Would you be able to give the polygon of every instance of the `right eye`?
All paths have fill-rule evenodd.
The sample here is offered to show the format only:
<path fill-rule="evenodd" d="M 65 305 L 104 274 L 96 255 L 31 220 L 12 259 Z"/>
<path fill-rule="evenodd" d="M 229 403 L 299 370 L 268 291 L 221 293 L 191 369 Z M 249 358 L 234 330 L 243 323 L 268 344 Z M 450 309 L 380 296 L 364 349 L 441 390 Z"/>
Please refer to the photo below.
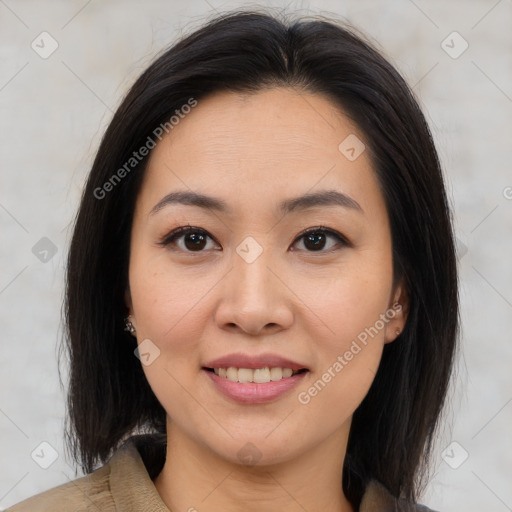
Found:
<path fill-rule="evenodd" d="M 191 226 L 182 226 L 175 229 L 164 237 L 159 243 L 163 247 L 173 246 L 172 249 L 182 250 L 186 252 L 204 252 L 203 250 L 207 244 L 207 239 L 214 240 L 205 230 Z M 181 245 L 177 242 L 182 241 Z"/>

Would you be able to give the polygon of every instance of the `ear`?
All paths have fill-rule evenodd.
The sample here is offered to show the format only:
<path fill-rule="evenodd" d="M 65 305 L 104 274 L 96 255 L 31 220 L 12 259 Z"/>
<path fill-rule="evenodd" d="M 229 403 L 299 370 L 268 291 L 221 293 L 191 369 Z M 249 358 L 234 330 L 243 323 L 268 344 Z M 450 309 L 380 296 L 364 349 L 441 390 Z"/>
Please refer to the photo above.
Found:
<path fill-rule="evenodd" d="M 400 336 L 405 327 L 409 309 L 409 295 L 404 284 L 401 282 L 396 286 L 386 312 L 386 316 L 389 320 L 385 329 L 385 343 L 390 343 Z"/>

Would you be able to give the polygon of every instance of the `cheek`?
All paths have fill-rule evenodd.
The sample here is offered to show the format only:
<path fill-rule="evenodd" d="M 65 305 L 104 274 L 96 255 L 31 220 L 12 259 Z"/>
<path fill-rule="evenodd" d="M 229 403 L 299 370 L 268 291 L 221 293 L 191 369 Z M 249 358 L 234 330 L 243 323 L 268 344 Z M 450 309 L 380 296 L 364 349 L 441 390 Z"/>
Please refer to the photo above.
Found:
<path fill-rule="evenodd" d="M 310 337 L 320 343 L 322 339 L 322 349 L 331 355 L 341 353 L 348 349 L 352 340 L 358 339 L 364 342 L 366 338 L 384 341 L 385 325 L 379 319 L 385 314 L 388 303 L 392 277 L 385 267 L 351 265 L 349 270 L 336 271 L 336 275 L 297 280 L 294 284 L 294 291 L 301 300 L 303 312 L 298 318 L 310 318 L 302 327 L 314 330 Z"/>
<path fill-rule="evenodd" d="M 342 424 L 349 420 L 366 395 L 374 379 L 382 353 L 382 345 L 366 346 L 361 345 L 355 349 L 354 345 L 348 352 L 352 354 L 349 361 L 346 352 L 340 355 L 339 359 L 335 358 L 318 373 L 312 376 L 307 385 L 298 390 L 297 400 L 299 408 L 303 408 L 306 418 L 322 418 L 322 428 L 324 432 L 330 432 L 338 428 Z"/>
<path fill-rule="evenodd" d="M 156 355 L 149 364 L 143 364 L 143 370 L 150 386 L 161 404 L 172 417 L 177 417 L 190 407 L 190 396 L 185 390 L 190 388 L 191 379 L 200 367 L 199 352 L 200 328 L 202 321 L 201 299 L 210 287 L 205 283 L 179 274 L 165 267 L 165 263 L 157 258 L 144 258 L 134 253 L 130 265 L 130 288 L 134 313 L 137 324 L 137 337 L 140 351 L 143 343 L 151 342 L 149 346 Z"/>
<path fill-rule="evenodd" d="M 130 265 L 130 288 L 134 312 L 137 323 L 137 331 L 141 337 L 148 338 L 164 349 L 173 348 L 178 351 L 182 350 L 191 351 L 195 348 L 194 341 L 198 338 L 200 321 L 204 308 L 200 307 L 212 285 L 206 275 L 204 279 L 198 279 L 190 270 L 170 265 L 165 253 L 154 255 L 141 252 L 132 254 Z"/>
<path fill-rule="evenodd" d="M 317 357 L 314 372 L 298 391 L 297 402 L 306 408 L 308 415 L 325 419 L 325 428 L 329 431 L 350 417 L 366 395 L 374 379 L 381 359 L 384 344 L 385 322 L 379 319 L 385 312 L 388 288 L 379 285 L 375 286 L 374 281 L 357 278 L 352 274 L 349 278 L 339 279 L 321 293 L 313 294 L 308 297 L 321 318 L 320 324 L 316 322 L 317 327 L 312 327 L 313 321 L 309 323 L 310 328 L 309 337 L 315 340 Z"/>
<path fill-rule="evenodd" d="M 352 265 L 349 272 L 343 273 L 336 279 L 326 279 L 321 287 L 313 287 L 305 281 L 299 293 L 308 307 L 305 311 L 310 319 L 305 325 L 305 329 L 309 329 L 308 337 L 315 341 L 318 358 L 314 373 L 305 385 L 298 390 L 298 402 L 308 408 L 311 414 L 326 418 L 333 428 L 340 419 L 349 417 L 361 402 L 371 386 L 379 365 L 384 344 L 385 327 L 390 320 L 385 316 L 392 276 L 387 270 L 386 265 L 360 266 Z"/>

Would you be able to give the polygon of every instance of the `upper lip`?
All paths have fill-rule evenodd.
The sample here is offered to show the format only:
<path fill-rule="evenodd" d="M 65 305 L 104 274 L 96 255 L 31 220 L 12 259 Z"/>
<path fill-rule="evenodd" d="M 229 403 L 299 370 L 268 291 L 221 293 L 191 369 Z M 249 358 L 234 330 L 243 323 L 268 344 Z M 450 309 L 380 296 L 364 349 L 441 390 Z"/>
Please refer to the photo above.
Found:
<path fill-rule="evenodd" d="M 305 365 L 280 356 L 275 354 L 267 354 L 251 355 L 239 353 L 235 353 L 233 354 L 229 354 L 208 362 L 203 366 L 206 368 L 227 368 L 229 367 L 255 369 L 269 367 L 289 368 L 295 371 L 308 368 Z"/>

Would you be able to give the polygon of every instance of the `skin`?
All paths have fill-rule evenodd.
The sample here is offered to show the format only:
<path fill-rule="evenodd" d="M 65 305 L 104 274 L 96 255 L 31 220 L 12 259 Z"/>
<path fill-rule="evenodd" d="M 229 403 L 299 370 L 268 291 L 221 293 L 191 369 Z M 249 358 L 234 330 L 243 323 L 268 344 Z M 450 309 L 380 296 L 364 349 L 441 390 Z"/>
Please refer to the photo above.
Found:
<path fill-rule="evenodd" d="M 129 270 L 129 288 L 126 299 L 139 343 L 148 338 L 161 352 L 151 364 L 142 366 L 149 383 L 166 411 L 168 440 L 166 464 L 153 483 L 171 511 L 237 511 L 243 505 L 245 511 L 354 511 L 341 489 L 342 470 L 352 415 L 368 391 L 377 370 L 385 343 L 391 343 L 406 323 L 406 294 L 400 283 L 393 287 L 391 233 L 385 204 L 367 150 L 351 162 L 337 148 L 350 133 L 365 141 L 359 129 L 324 96 L 275 87 L 248 96 L 230 92 L 216 93 L 202 100 L 152 151 L 134 213 Z M 222 395 L 201 368 L 210 360 L 236 351 L 256 355 L 267 351 L 300 362 L 310 369 L 300 385 L 269 404 L 240 404 Z M 360 333 L 371 326 L 398 301 L 403 306 L 337 374 L 307 405 L 298 402 L 298 393 L 307 391 L 350 346 Z M 338 206 L 321 206 L 280 216 L 274 209 L 282 200 L 325 189 L 336 189 L 357 201 L 364 212 Z M 222 198 L 233 211 L 229 215 L 188 205 L 169 205 L 150 215 L 151 209 L 168 193 L 179 188 Z M 158 243 L 175 228 L 189 224 L 206 231 L 209 237 L 197 252 L 185 235 L 166 248 Z M 338 232 L 351 242 L 351 246 L 342 245 L 329 235 L 318 251 L 298 236 L 303 230 L 321 225 Z M 247 235 L 255 239 L 264 251 L 250 264 L 235 251 Z M 255 465 L 245 464 L 237 454 L 248 442 L 256 447 L 259 459 Z"/>

